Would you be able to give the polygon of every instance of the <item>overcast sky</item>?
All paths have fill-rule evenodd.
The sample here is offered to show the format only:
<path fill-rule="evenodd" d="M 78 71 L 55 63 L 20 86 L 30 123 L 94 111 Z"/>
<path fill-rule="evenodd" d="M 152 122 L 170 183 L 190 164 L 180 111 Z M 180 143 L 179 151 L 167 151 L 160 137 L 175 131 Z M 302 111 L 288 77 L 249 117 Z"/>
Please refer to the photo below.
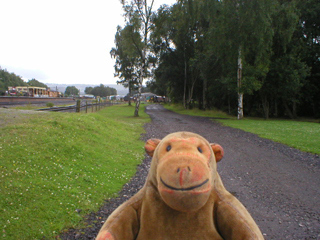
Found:
<path fill-rule="evenodd" d="M 117 25 L 124 25 L 123 11 L 119 0 L 20 0 L 1 0 L 0 29 L 0 64 L 1 68 L 20 76 L 26 81 L 33 78 L 45 83 L 88 84 L 115 84 L 117 79 L 113 77 L 114 71 L 114 62 L 109 53 L 114 44 L 114 39 Z M 177 0 L 155 0 L 154 11 L 162 4 L 172 5 Z"/>

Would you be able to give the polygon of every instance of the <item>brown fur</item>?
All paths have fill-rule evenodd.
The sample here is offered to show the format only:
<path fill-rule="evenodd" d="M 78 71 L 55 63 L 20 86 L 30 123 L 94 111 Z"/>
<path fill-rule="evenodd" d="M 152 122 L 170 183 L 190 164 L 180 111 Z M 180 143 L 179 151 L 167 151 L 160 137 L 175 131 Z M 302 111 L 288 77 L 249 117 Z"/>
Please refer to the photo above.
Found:
<path fill-rule="evenodd" d="M 109 217 L 101 229 L 97 237 L 98 240 L 119 240 L 136 239 L 140 240 L 175 239 L 203 239 L 264 239 L 258 227 L 244 206 L 232 195 L 225 189 L 216 168 L 216 163 L 222 159 L 224 153 L 222 147 L 217 144 L 210 144 L 202 137 L 196 134 L 188 132 L 178 132 L 166 136 L 163 140 L 151 139 L 146 142 L 145 149 L 149 155 L 153 156 L 149 173 L 144 187 L 135 195 L 116 209 Z"/>

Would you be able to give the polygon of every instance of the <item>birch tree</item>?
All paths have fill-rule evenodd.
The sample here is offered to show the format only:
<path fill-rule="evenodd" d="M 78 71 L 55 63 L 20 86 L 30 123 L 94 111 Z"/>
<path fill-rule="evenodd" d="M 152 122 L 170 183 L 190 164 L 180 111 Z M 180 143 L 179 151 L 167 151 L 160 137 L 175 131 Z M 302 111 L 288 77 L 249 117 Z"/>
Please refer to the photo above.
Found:
<path fill-rule="evenodd" d="M 149 49 L 150 35 L 150 31 L 152 23 L 151 19 L 153 14 L 152 10 L 154 2 L 154 0 L 120 0 L 124 10 L 125 14 L 124 14 L 126 21 L 126 26 L 132 26 L 132 38 L 127 40 L 129 40 L 139 56 L 139 61 L 135 67 L 139 67 L 138 86 L 138 93 L 134 115 L 135 116 L 139 116 L 139 112 L 141 92 L 142 87 L 144 79 L 150 75 L 148 69 L 148 61 L 150 53 Z M 140 36 L 139 41 L 135 36 L 137 33 Z"/>
<path fill-rule="evenodd" d="M 224 69 L 228 69 L 225 78 L 236 79 L 237 83 L 238 105 L 238 119 L 243 118 L 243 98 L 244 94 L 259 90 L 269 69 L 273 33 L 272 26 L 273 0 L 225 0 L 221 2 L 221 13 L 217 22 L 217 27 L 214 25 L 215 45 L 217 54 L 223 61 Z"/>

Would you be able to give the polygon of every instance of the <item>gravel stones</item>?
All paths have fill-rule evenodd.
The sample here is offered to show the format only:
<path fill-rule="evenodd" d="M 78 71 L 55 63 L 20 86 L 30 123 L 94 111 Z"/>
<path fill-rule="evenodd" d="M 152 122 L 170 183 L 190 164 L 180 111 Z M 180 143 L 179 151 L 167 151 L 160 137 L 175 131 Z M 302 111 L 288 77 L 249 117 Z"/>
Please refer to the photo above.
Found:
<path fill-rule="evenodd" d="M 259 226 L 266 239 L 320 239 L 320 161 L 319 156 L 303 152 L 269 140 L 261 138 L 254 134 L 223 126 L 209 118 L 182 115 L 166 110 L 160 104 L 148 105 L 146 111 L 153 121 L 145 125 L 146 133 L 140 137 L 145 141 L 150 138 L 162 138 L 170 133 L 178 131 L 190 131 L 201 135 L 211 142 L 219 143 L 224 148 L 225 156 L 218 164 L 218 171 L 227 190 L 236 196 L 247 208 Z M 118 206 L 136 193 L 143 185 L 148 172 L 151 159 L 147 156 L 138 167 L 136 175 L 125 185 L 117 198 L 107 200 L 100 210 L 87 216 L 85 220 L 87 227 L 83 229 L 70 229 L 59 237 L 63 239 L 94 239 L 106 219 Z"/>

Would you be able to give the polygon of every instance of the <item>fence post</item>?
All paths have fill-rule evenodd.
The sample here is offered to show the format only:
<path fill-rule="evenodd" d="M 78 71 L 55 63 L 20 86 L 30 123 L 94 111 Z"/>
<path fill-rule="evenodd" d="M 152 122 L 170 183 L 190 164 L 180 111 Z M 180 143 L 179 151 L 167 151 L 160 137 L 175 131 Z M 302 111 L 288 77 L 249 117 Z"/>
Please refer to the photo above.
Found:
<path fill-rule="evenodd" d="M 88 102 L 86 100 L 86 114 L 88 111 Z"/>
<path fill-rule="evenodd" d="M 76 105 L 76 112 L 80 112 L 80 100 L 77 100 Z"/>

